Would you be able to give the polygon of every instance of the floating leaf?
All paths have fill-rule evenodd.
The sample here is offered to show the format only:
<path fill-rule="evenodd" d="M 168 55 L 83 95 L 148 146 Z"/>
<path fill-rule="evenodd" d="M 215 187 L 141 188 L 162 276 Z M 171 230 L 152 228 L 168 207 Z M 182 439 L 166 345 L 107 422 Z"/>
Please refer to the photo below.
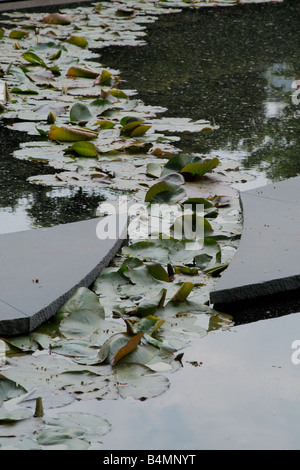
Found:
<path fill-rule="evenodd" d="M 139 400 L 143 400 L 156 397 L 164 393 L 169 387 L 169 380 L 165 376 L 155 373 L 147 366 L 136 364 L 120 363 L 115 366 L 114 372 L 116 381 L 118 385 L 118 390 L 121 397 L 125 399 L 130 397 Z"/>
<path fill-rule="evenodd" d="M 11 380 L 9 380 L 0 375 L 0 406 L 2 405 L 2 401 L 8 400 L 19 396 L 25 393 L 25 389 L 17 385 L 17 383 Z"/>
<path fill-rule="evenodd" d="M 201 177 L 202 176 L 216 167 L 219 163 L 218 158 L 204 160 L 200 157 L 187 154 L 179 154 L 172 157 L 166 164 L 163 170 L 163 175 L 167 174 L 171 172 L 179 172 L 188 176 L 188 175 Z"/>
<path fill-rule="evenodd" d="M 32 51 L 28 51 L 24 53 L 23 52 L 22 56 L 25 60 L 35 65 L 40 65 L 46 68 L 47 68 L 47 66 L 43 59 L 36 54 L 36 53 Z"/>
<path fill-rule="evenodd" d="M 102 129 L 111 129 L 115 127 L 115 123 L 111 121 L 107 120 L 100 120 L 95 123 L 95 125 L 97 125 Z"/>
<path fill-rule="evenodd" d="M 112 365 L 114 365 L 118 362 L 124 357 L 135 349 L 140 342 L 144 334 L 145 333 L 141 332 L 130 338 L 128 342 L 121 348 L 118 351 L 115 355 L 113 359 Z"/>
<path fill-rule="evenodd" d="M 60 324 L 60 331 L 67 337 L 82 336 L 80 337 L 91 335 L 99 326 L 101 318 L 103 320 L 105 315 L 104 310 L 96 294 L 86 288 L 83 287 L 78 289 L 60 311 L 59 313 L 65 317 Z"/>
<path fill-rule="evenodd" d="M 134 315 L 141 317 L 145 317 L 150 315 L 154 315 L 159 308 L 163 307 L 167 292 L 167 290 L 166 289 L 162 289 L 160 293 L 155 298 L 151 298 L 141 302 L 140 303 L 137 308 L 133 311 Z"/>
<path fill-rule="evenodd" d="M 15 87 L 11 89 L 11 93 L 19 94 L 30 95 L 38 95 L 39 93 L 38 91 L 26 88 L 27 87 Z"/>
<path fill-rule="evenodd" d="M 10 411 L 0 408 L 0 423 L 14 422 L 19 421 L 30 418 L 33 416 L 33 412 L 31 410 L 25 409 L 18 409 Z"/>
<path fill-rule="evenodd" d="M 97 138 L 99 136 L 96 132 L 86 129 L 82 128 L 77 128 L 69 126 L 65 126 L 59 127 L 52 125 L 50 129 L 51 129 L 48 135 L 50 139 L 63 142 L 89 141 Z"/>
<path fill-rule="evenodd" d="M 214 159 L 209 159 L 202 162 L 189 163 L 181 169 L 181 173 L 188 173 L 194 176 L 202 176 L 213 169 L 217 167 L 219 163 L 219 159 L 217 158 L 212 158 Z"/>
<path fill-rule="evenodd" d="M 152 186 L 147 192 L 145 198 L 145 202 L 158 203 L 174 203 L 179 201 L 184 198 L 186 194 L 185 190 L 180 185 L 171 183 L 166 181 L 160 181 Z"/>
<path fill-rule="evenodd" d="M 162 165 L 157 163 L 148 163 L 147 165 L 146 174 L 149 176 L 153 177 L 157 177 L 157 178 L 161 176 L 162 169 Z"/>
<path fill-rule="evenodd" d="M 120 99 L 128 99 L 128 96 L 124 91 L 115 89 L 111 89 L 110 91 L 109 89 L 109 93 L 114 97 Z"/>
<path fill-rule="evenodd" d="M 108 71 L 107 70 L 103 70 L 98 80 L 98 84 L 102 85 L 100 86 L 105 86 L 106 84 L 108 87 L 111 83 L 111 79 L 113 75 Z"/>
<path fill-rule="evenodd" d="M 91 119 L 92 115 L 87 105 L 83 103 L 79 102 L 73 105 L 70 110 L 70 121 L 76 121 L 74 122 L 84 121 L 88 121 Z"/>
<path fill-rule="evenodd" d="M 186 300 L 190 293 L 193 289 L 194 288 L 194 284 L 189 282 L 186 282 L 182 284 L 182 285 L 179 289 L 171 299 L 170 302 L 174 302 L 172 303 L 178 302 L 182 302 Z"/>
<path fill-rule="evenodd" d="M 135 128 L 130 135 L 130 137 L 140 137 L 144 135 L 151 127 L 151 125 L 147 125 L 143 124 Z"/>
<path fill-rule="evenodd" d="M 21 30 L 12 30 L 9 35 L 9 38 L 12 39 L 22 39 L 26 37 L 28 37 L 29 33 Z"/>

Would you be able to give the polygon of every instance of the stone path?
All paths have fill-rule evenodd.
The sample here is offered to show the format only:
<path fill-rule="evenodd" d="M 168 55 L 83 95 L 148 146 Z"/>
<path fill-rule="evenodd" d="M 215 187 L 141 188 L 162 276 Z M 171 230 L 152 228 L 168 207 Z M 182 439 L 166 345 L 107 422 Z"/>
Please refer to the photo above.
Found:
<path fill-rule="evenodd" d="M 28 333 L 55 314 L 66 302 L 77 289 L 82 286 L 88 287 L 92 284 L 103 268 L 108 265 L 122 245 L 127 228 L 126 220 L 120 230 L 122 236 L 118 239 L 98 240 L 96 233 L 96 229 L 99 219 L 61 225 L 54 227 L 0 235 L 0 335 L 5 336 Z"/>
<path fill-rule="evenodd" d="M 53 6 L 57 5 L 61 6 L 63 5 L 80 3 L 91 2 L 91 0 L 12 0 L 0 0 L 0 12 L 24 9 L 37 8 Z"/>
<path fill-rule="evenodd" d="M 242 235 L 238 249 L 230 265 L 222 274 L 210 296 L 211 303 L 216 305 L 229 304 L 236 302 L 242 302 L 294 290 L 300 288 L 300 176 L 284 181 L 240 193 L 240 198 L 243 211 L 244 224 Z"/>

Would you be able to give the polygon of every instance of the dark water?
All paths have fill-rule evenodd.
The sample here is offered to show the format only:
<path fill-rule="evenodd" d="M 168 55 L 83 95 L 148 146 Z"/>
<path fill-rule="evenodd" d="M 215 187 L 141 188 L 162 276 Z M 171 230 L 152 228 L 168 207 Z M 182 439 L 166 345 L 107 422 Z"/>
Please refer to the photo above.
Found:
<path fill-rule="evenodd" d="M 194 119 L 213 119 L 220 127 L 218 131 L 209 136 L 186 134 L 181 143 L 182 150 L 201 152 L 239 160 L 244 168 L 258 170 L 271 180 L 280 180 L 300 174 L 300 106 L 292 103 L 293 83 L 300 75 L 300 38 L 299 34 L 300 14 L 300 5 L 298 1 L 288 0 L 283 4 L 252 5 L 223 8 L 207 8 L 186 11 L 173 15 L 165 15 L 149 27 L 147 47 L 106 49 L 101 59 L 105 64 L 119 68 L 123 79 L 127 81 L 125 85 L 136 88 L 141 99 L 148 104 L 160 105 L 168 108 L 167 115 L 175 117 L 188 117 Z"/>
<path fill-rule="evenodd" d="M 139 97 L 147 104 L 160 105 L 169 109 L 164 116 L 212 119 L 221 127 L 211 135 L 188 133 L 182 136 L 180 147 L 184 151 L 215 155 L 240 161 L 242 168 L 258 170 L 264 181 L 286 178 L 300 174 L 300 158 L 299 107 L 291 102 L 292 85 L 300 73 L 300 39 L 299 35 L 300 5 L 296 0 L 288 0 L 283 4 L 274 4 L 186 10 L 179 14 L 163 15 L 156 23 L 148 25 L 148 46 L 132 48 L 126 47 L 110 48 L 102 51 L 101 62 L 113 68 L 119 68 L 126 87 L 137 89 Z M 15 160 L 10 155 L 27 136 L 19 133 L 12 134 L 0 124 L 1 157 L 0 162 L 0 233 L 85 219 L 93 217 L 101 196 L 75 189 L 59 190 L 31 185 L 25 181 L 28 176 L 52 172 L 47 166 Z"/>

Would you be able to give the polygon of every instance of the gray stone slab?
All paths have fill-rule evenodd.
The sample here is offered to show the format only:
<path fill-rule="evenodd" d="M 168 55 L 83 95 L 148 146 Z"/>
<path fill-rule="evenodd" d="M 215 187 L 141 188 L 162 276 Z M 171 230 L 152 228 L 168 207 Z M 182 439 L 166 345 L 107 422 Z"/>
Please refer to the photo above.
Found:
<path fill-rule="evenodd" d="M 107 266 L 120 248 L 126 238 L 127 228 L 127 220 L 123 221 L 123 225 L 120 229 L 121 237 L 111 239 L 99 240 L 96 234 L 96 228 L 100 218 L 86 221 L 62 225 L 54 227 L 0 235 L 0 335 L 4 336 L 27 333 L 32 330 L 55 314 L 80 286 L 90 287 L 103 268 Z"/>
<path fill-rule="evenodd" d="M 300 288 L 300 176 L 291 179 L 240 193 L 240 199 L 243 212 L 243 230 L 241 239 L 236 253 L 228 268 L 224 271 L 210 295 L 211 304 L 227 304 L 251 300 L 298 289 Z"/>
<path fill-rule="evenodd" d="M 92 0 L 19 0 L 15 0 L 11 1 L 7 0 L 0 0 L 0 12 L 2 11 L 6 12 L 7 11 L 36 8 L 40 8 L 59 5 L 60 6 L 71 4 L 84 3 L 88 3 Z"/>

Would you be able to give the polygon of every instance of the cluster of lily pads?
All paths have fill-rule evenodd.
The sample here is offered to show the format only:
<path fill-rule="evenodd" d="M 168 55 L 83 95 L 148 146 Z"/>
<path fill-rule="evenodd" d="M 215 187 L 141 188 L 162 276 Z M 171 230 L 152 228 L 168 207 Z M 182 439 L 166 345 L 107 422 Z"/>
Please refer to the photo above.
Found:
<path fill-rule="evenodd" d="M 99 49 L 112 45 L 143 45 L 146 23 L 155 21 L 157 15 L 188 6 L 234 5 L 240 1 L 115 1 L 83 6 L 45 15 L 40 13 L 25 15 L 21 12 L 11 13 L 2 19 L 0 33 L 1 65 L 1 79 L 6 85 L 7 97 L 2 104 L 3 118 L 9 127 L 33 135 L 32 140 L 21 145 L 13 156 L 20 159 L 43 161 L 57 170 L 56 174 L 30 177 L 31 184 L 90 187 L 98 190 L 104 187 L 118 195 L 129 195 L 132 201 L 144 202 L 149 209 L 156 202 L 176 204 L 180 211 L 187 205 L 201 204 L 203 208 L 204 241 L 200 248 L 191 247 L 195 240 L 158 237 L 130 242 L 102 273 L 90 289 L 80 288 L 53 319 L 26 336 L 3 339 L 6 349 L 6 362 L 1 366 L 0 385 L 0 446 L 31 449 L 62 445 L 72 450 L 97 446 L 111 425 L 100 417 L 69 411 L 54 414 L 47 411 L 66 407 L 76 400 L 110 400 L 130 397 L 141 400 L 159 396 L 169 388 L 169 375 L 183 366 L 183 351 L 192 341 L 205 335 L 213 329 L 230 327 L 232 319 L 208 306 L 208 294 L 218 274 L 226 267 L 234 252 L 240 232 L 240 217 L 237 198 L 215 192 L 225 182 L 242 179 L 238 169 L 216 158 L 184 154 L 175 146 L 180 132 L 214 132 L 216 125 L 202 120 L 192 122 L 188 119 L 172 119 L 160 117 L 164 109 L 147 106 L 135 97 L 135 91 L 118 88 L 122 82 L 119 72 L 102 66 L 99 60 Z"/>

